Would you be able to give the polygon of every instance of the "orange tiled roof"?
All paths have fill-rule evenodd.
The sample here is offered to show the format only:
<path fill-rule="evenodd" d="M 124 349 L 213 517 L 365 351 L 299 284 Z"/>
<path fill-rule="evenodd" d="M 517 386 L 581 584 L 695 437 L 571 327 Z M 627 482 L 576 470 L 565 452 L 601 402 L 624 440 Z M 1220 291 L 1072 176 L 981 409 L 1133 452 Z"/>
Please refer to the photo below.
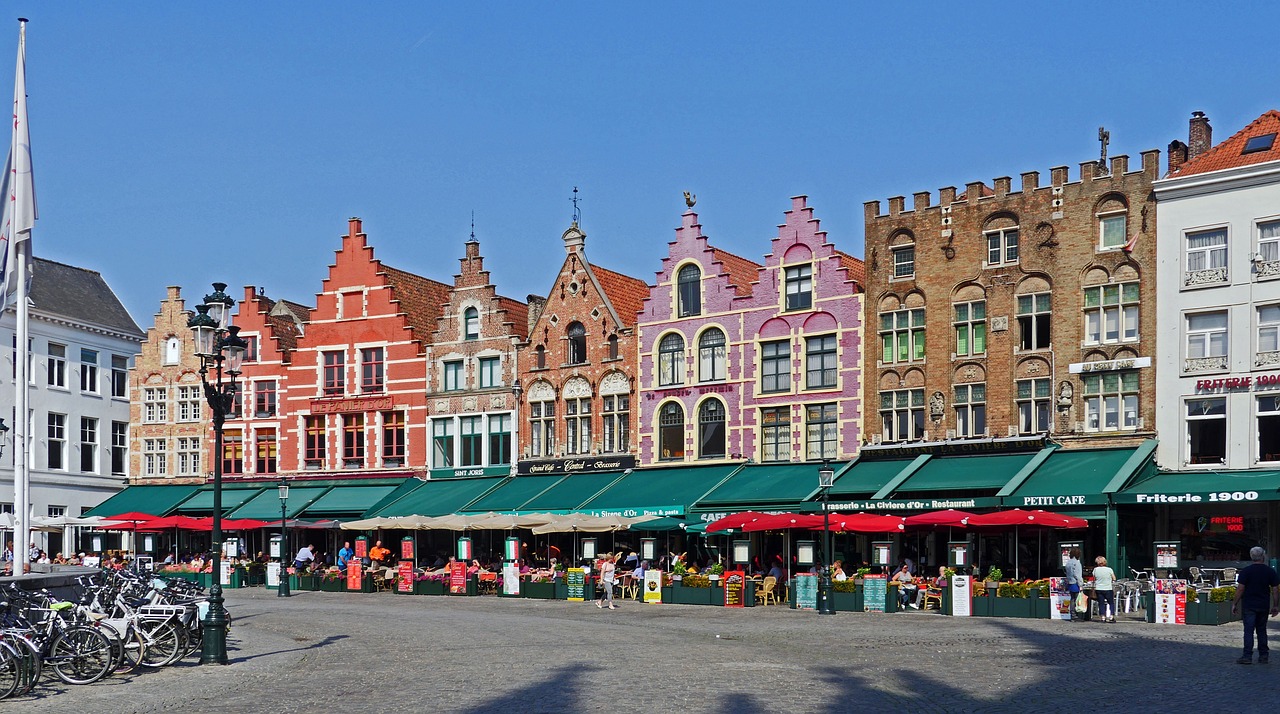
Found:
<path fill-rule="evenodd" d="M 302 322 L 307 322 L 310 318 L 311 307 L 285 299 L 281 299 L 278 303 L 283 305 L 295 316 Z"/>
<path fill-rule="evenodd" d="M 752 292 L 752 283 L 756 281 L 762 266 L 754 262 L 718 248 L 713 248 L 713 254 L 716 261 L 720 262 L 739 296 L 749 296 Z"/>
<path fill-rule="evenodd" d="M 399 301 L 416 339 L 424 343 L 429 342 L 430 332 L 442 315 L 449 296 L 450 286 L 418 275 L 390 267 L 383 264 L 382 268 L 392 288 L 394 298 Z"/>
<path fill-rule="evenodd" d="M 528 340 L 528 304 L 511 298 L 498 296 L 499 307 L 507 312 L 507 320 L 513 323 L 511 328 L 513 333 L 519 336 L 523 340 Z"/>
<path fill-rule="evenodd" d="M 857 258 L 840 251 L 835 251 L 839 257 L 842 266 L 846 268 L 849 278 L 857 282 L 860 290 L 865 287 L 866 277 L 866 272 L 865 263 L 861 260 Z"/>
<path fill-rule="evenodd" d="M 1217 144 L 1194 159 L 1190 160 L 1169 172 L 1169 177 L 1179 177 L 1273 161 L 1280 159 L 1280 136 L 1275 139 L 1269 149 L 1246 154 L 1242 152 L 1249 139 L 1258 136 L 1269 134 L 1280 134 L 1280 111 L 1270 110 L 1229 138 Z"/>
<path fill-rule="evenodd" d="M 643 300 L 649 296 L 649 287 L 644 281 L 594 265 L 590 265 L 592 272 L 620 319 L 623 327 L 633 327 L 637 321 L 637 316 L 642 308 Z"/>

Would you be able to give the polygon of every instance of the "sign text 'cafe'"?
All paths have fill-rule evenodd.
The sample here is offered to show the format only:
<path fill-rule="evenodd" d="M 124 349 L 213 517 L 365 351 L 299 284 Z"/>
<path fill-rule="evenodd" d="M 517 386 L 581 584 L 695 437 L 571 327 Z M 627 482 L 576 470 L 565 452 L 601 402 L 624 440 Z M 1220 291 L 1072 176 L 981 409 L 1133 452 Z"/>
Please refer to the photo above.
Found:
<path fill-rule="evenodd" d="M 1240 390 L 1256 388 L 1260 389 L 1267 388 L 1280 388 L 1280 373 L 1270 373 L 1268 374 L 1196 380 L 1195 388 L 1197 392 L 1211 392 L 1221 390 Z"/>

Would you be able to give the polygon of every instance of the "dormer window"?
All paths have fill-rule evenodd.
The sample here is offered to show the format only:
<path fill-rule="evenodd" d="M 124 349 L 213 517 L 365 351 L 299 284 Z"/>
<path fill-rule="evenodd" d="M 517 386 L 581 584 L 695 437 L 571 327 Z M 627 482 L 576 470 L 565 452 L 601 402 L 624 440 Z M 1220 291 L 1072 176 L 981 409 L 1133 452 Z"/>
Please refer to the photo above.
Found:
<path fill-rule="evenodd" d="M 586 333 L 584 326 L 579 322 L 574 321 L 569 325 L 566 332 L 568 339 L 568 357 L 569 364 L 583 364 L 587 362 Z"/>
<path fill-rule="evenodd" d="M 480 335 L 480 322 L 478 310 L 473 307 L 469 307 L 464 312 L 464 336 L 465 340 L 477 340 Z"/>
<path fill-rule="evenodd" d="M 700 296 L 700 283 L 701 273 L 697 265 L 685 265 L 678 272 L 677 278 L 678 298 L 678 313 L 680 317 L 696 316 L 701 314 Z"/>
<path fill-rule="evenodd" d="M 785 280 L 786 310 L 790 311 L 811 309 L 813 304 L 812 265 L 807 264 L 785 268 Z"/>

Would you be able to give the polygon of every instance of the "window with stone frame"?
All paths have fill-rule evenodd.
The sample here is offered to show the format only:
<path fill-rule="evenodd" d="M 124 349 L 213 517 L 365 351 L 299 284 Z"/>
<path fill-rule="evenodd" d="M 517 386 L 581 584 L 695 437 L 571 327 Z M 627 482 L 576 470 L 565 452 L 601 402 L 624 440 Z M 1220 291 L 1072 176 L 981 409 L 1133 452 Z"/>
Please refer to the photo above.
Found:
<path fill-rule="evenodd" d="M 810 404 L 805 406 L 806 422 L 806 458 L 811 461 L 838 458 L 838 407 L 836 403 Z"/>
<path fill-rule="evenodd" d="M 924 389 L 900 389 L 880 392 L 880 414 L 882 422 L 882 441 L 887 442 L 898 442 L 918 440 L 924 438 L 925 410 Z"/>
<path fill-rule="evenodd" d="M 382 433 L 382 466 L 387 467 L 404 467 L 406 452 L 406 438 L 405 415 L 400 411 L 386 411 L 381 413 Z"/>
<path fill-rule="evenodd" d="M 893 278 L 901 279 L 914 277 L 915 273 L 915 245 L 905 245 L 892 248 L 891 251 L 893 266 Z"/>
<path fill-rule="evenodd" d="M 608 347 L 608 359 L 613 360 L 620 359 L 619 339 L 616 334 L 610 334 L 607 341 Z"/>
<path fill-rule="evenodd" d="M 545 346 L 541 345 L 535 346 L 535 369 L 546 369 L 547 366 L 546 361 L 546 351 Z"/>
<path fill-rule="evenodd" d="M 480 357 L 478 361 L 479 373 L 479 385 L 482 389 L 502 386 L 500 357 Z"/>
<path fill-rule="evenodd" d="M 531 425 L 531 457 L 546 457 L 553 456 L 555 452 L 555 429 L 556 403 L 552 400 L 536 401 L 530 403 Z"/>
<path fill-rule="evenodd" d="M 177 388 L 176 403 L 178 422 L 191 422 L 200 421 L 202 414 L 202 390 L 200 385 L 179 385 Z"/>
<path fill-rule="evenodd" d="M 833 334 L 806 338 L 806 389 L 821 389 L 837 387 L 838 382 L 838 370 L 837 336 Z"/>
<path fill-rule="evenodd" d="M 886 364 L 917 362 L 925 359 L 925 308 L 913 308 L 880 313 L 880 335 L 882 346 L 882 361 Z"/>
<path fill-rule="evenodd" d="M 148 387 L 143 389 L 143 419 L 145 423 L 162 423 L 167 421 L 167 389 L 163 387 Z"/>
<path fill-rule="evenodd" d="M 1098 214 L 1099 234 L 1099 249 L 1106 250 L 1120 248 L 1128 242 L 1127 229 L 1127 213 L 1122 210 Z"/>
<path fill-rule="evenodd" d="M 1256 459 L 1260 462 L 1280 462 L 1280 395 L 1275 394 L 1259 395 L 1255 399 L 1257 434 L 1257 446 Z"/>
<path fill-rule="evenodd" d="M 791 349 L 789 340 L 777 340 L 761 343 L 761 378 L 760 389 L 762 393 L 776 393 L 787 392 L 791 390 Z"/>
<path fill-rule="evenodd" d="M 1187 463 L 1193 465 L 1220 465 L 1225 463 L 1227 440 L 1227 428 L 1226 399 L 1221 397 L 1212 398 L 1191 398 L 1186 400 L 1186 445 L 1188 456 Z"/>
<path fill-rule="evenodd" d="M 168 475 L 167 468 L 167 439 L 143 439 L 143 468 L 145 475 L 155 477 Z"/>
<path fill-rule="evenodd" d="M 98 473 L 98 461 L 99 431 L 98 426 L 99 422 L 97 418 L 81 416 L 80 421 L 80 442 L 79 446 L 80 462 L 80 471 L 86 473 Z"/>
<path fill-rule="evenodd" d="M 1202 271 L 1221 270 L 1222 274 L 1213 278 L 1222 280 L 1226 279 L 1228 248 L 1226 227 L 1202 231 L 1190 232 L 1186 234 L 1186 269 L 1188 273 L 1198 273 Z"/>
<path fill-rule="evenodd" d="M 723 458 L 726 453 L 726 414 L 724 404 L 716 398 L 706 399 L 698 408 L 698 441 L 699 445 L 698 458 Z"/>
<path fill-rule="evenodd" d="M 345 394 L 345 366 L 344 353 L 338 349 L 333 351 L 326 351 L 322 353 L 323 375 L 323 396 L 341 396 Z"/>
<path fill-rule="evenodd" d="M 473 307 L 467 307 L 464 312 L 464 340 L 477 340 L 480 336 L 480 319 L 478 310 Z"/>
<path fill-rule="evenodd" d="M 451 417 L 432 420 L 432 468 L 451 468 L 455 466 L 454 421 Z"/>
<path fill-rule="evenodd" d="M 1263 261 L 1268 263 L 1280 260 L 1280 220 L 1263 222 L 1258 223 L 1258 252 L 1261 256 Z"/>
<path fill-rule="evenodd" d="M 255 418 L 261 418 L 272 417 L 276 415 L 276 380 L 259 380 L 253 382 L 254 396 Z"/>
<path fill-rule="evenodd" d="M 973 301 L 953 304 L 953 326 L 956 338 L 956 356 L 975 356 L 984 355 L 987 349 L 986 340 L 986 300 Z"/>
<path fill-rule="evenodd" d="M 49 342 L 48 347 L 47 376 L 47 383 L 49 387 L 66 388 L 66 345 Z"/>
<path fill-rule="evenodd" d="M 678 316 L 683 317 L 696 316 L 701 314 L 700 290 L 701 272 L 697 265 L 688 264 L 681 267 L 677 274 Z"/>
<path fill-rule="evenodd" d="M 244 471 L 244 432 L 240 429 L 225 429 L 223 433 L 223 443 L 222 466 L 224 475 L 242 475 Z"/>
<path fill-rule="evenodd" d="M 1084 427 L 1087 432 L 1130 430 L 1138 428 L 1139 412 L 1139 373 L 1135 370 L 1085 374 L 1081 376 L 1085 422 Z"/>
<path fill-rule="evenodd" d="M 1139 283 L 1135 282 L 1092 286 L 1083 289 L 1085 328 L 1084 342 L 1089 345 L 1131 342 L 1139 339 L 1139 302 L 1140 294 Z"/>
<path fill-rule="evenodd" d="M 363 468 L 365 464 L 365 415 L 361 413 L 343 414 L 343 468 Z"/>
<path fill-rule="evenodd" d="M 95 394 L 100 393 L 99 380 L 98 351 L 82 348 L 80 358 L 80 389 L 82 393 Z"/>
<path fill-rule="evenodd" d="M 1050 378 L 1029 378 L 1015 381 L 1015 391 L 1019 422 L 1019 433 L 1024 435 L 1046 433 L 1052 429 L 1051 382 Z"/>
<path fill-rule="evenodd" d="M 785 310 L 790 311 L 807 310 L 812 308 L 813 302 L 813 283 L 812 276 L 813 268 L 811 264 L 805 264 L 784 268 L 785 296 Z"/>
<path fill-rule="evenodd" d="M 590 454 L 591 428 L 591 418 L 592 406 L 590 397 L 583 398 L 571 398 L 565 400 L 565 423 L 566 429 L 565 454 Z"/>
<path fill-rule="evenodd" d="M 488 416 L 489 426 L 488 434 L 489 442 L 489 464 L 494 466 L 509 465 L 511 461 L 512 417 L 508 414 L 498 414 Z"/>
<path fill-rule="evenodd" d="M 66 451 L 67 442 L 66 427 L 67 415 L 50 412 L 47 416 L 47 429 L 46 438 L 47 452 L 47 469 L 52 470 L 67 470 Z"/>
<path fill-rule="evenodd" d="M 658 387 L 683 385 L 684 381 L 685 364 L 684 349 L 684 339 L 680 334 L 672 332 L 664 336 L 659 343 L 658 364 Z"/>
<path fill-rule="evenodd" d="M 698 347 L 698 376 L 700 382 L 723 381 L 726 377 L 726 341 L 725 334 L 719 328 L 712 328 L 705 331 L 699 336 Z"/>
<path fill-rule="evenodd" d="M 483 449 L 484 433 L 482 416 L 477 415 L 472 416 L 464 416 L 459 418 L 460 448 L 460 456 L 459 465 L 463 467 L 474 467 L 483 465 Z"/>
<path fill-rule="evenodd" d="M 953 385 L 953 404 L 956 414 L 956 438 L 972 438 L 986 436 L 987 431 L 986 418 L 986 383 L 981 383 Z"/>
<path fill-rule="evenodd" d="M 307 469 L 321 469 L 327 456 L 327 415 L 306 415 L 304 419 L 304 430 L 305 446 L 304 457 Z"/>
<path fill-rule="evenodd" d="M 443 362 L 443 387 L 444 391 L 457 391 L 465 389 L 464 368 L 464 362 L 461 360 L 452 360 Z"/>
<path fill-rule="evenodd" d="M 111 426 L 111 474 L 116 475 L 121 475 L 128 472 L 128 422 L 112 421 Z"/>
<path fill-rule="evenodd" d="M 629 395 L 610 395 L 602 397 L 602 404 L 603 438 L 602 449 L 604 453 L 617 453 L 626 452 L 629 448 Z"/>
<path fill-rule="evenodd" d="M 1017 318 L 1019 329 L 1019 350 L 1026 351 L 1049 349 L 1051 345 L 1052 304 L 1050 292 L 1017 295 Z"/>
<path fill-rule="evenodd" d="M 576 321 L 569 324 L 566 331 L 568 346 L 567 354 L 568 358 L 568 364 L 572 365 L 585 364 L 587 360 L 586 331 L 582 323 Z"/>
<path fill-rule="evenodd" d="M 1015 227 L 987 231 L 984 235 L 987 248 L 987 259 L 985 263 L 989 266 L 1015 264 L 1019 261 L 1019 229 Z"/>
<path fill-rule="evenodd" d="M 1280 361 L 1280 327 L 1280 304 L 1257 306 L 1257 351 L 1259 358 L 1255 359 L 1255 366 L 1260 366 L 1274 364 Z M 1262 359 L 1261 355 L 1267 355 L 1268 359 Z"/>
<path fill-rule="evenodd" d="M 385 385 L 385 351 L 383 347 L 361 348 L 361 392 L 366 394 L 383 392 Z"/>
<path fill-rule="evenodd" d="M 1209 312 L 1189 314 L 1185 316 L 1186 353 L 1188 362 L 1186 368 L 1193 371 L 1204 368 L 1223 368 L 1227 367 L 1228 349 L 1228 311 L 1223 310 Z"/>
<path fill-rule="evenodd" d="M 790 406 L 762 408 L 760 413 L 761 417 L 761 442 L 762 446 L 761 457 L 762 462 L 781 462 L 790 461 L 791 454 L 792 427 L 791 423 Z"/>
<path fill-rule="evenodd" d="M 683 408 L 677 402 L 668 402 L 659 410 L 659 460 L 665 461 L 680 460 L 684 459 L 686 427 Z"/>
<path fill-rule="evenodd" d="M 181 477 L 195 477 L 201 475 L 200 443 L 199 437 L 177 437 L 176 445 L 177 475 Z"/>
<path fill-rule="evenodd" d="M 113 355 L 111 359 L 111 397 L 128 399 L 128 380 L 129 358 L 117 355 Z"/>
<path fill-rule="evenodd" d="M 255 473 L 263 475 L 273 475 L 277 473 L 278 459 L 278 446 L 276 429 L 272 428 L 257 429 L 254 433 L 256 452 Z"/>

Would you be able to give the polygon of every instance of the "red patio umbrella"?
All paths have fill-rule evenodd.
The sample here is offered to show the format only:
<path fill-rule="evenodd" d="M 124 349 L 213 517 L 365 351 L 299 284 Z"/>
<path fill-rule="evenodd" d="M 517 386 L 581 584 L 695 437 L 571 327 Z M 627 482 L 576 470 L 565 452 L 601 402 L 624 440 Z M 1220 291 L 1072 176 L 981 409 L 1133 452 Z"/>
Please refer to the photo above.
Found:
<path fill-rule="evenodd" d="M 760 512 L 748 511 L 731 514 L 711 522 L 706 526 L 705 531 L 709 533 L 724 530 L 742 530 L 746 524 L 750 523 L 759 519 L 771 515 Z"/>
<path fill-rule="evenodd" d="M 125 521 L 137 522 L 148 521 L 155 519 L 156 515 L 139 512 L 128 512 L 107 517 L 106 520 Z"/>
<path fill-rule="evenodd" d="M 255 519 L 244 518 L 246 519 L 223 519 L 221 524 L 223 529 L 240 531 L 247 530 L 255 530 L 261 528 L 267 527 L 267 522 Z"/>
<path fill-rule="evenodd" d="M 969 524 L 969 520 L 977 514 L 953 509 L 942 510 L 912 515 L 905 518 L 905 526 L 932 526 L 965 527 Z"/>
<path fill-rule="evenodd" d="M 751 532 L 771 530 L 802 529 L 821 528 L 823 521 L 823 516 L 789 513 L 780 514 L 765 514 L 742 527 L 743 532 Z"/>
<path fill-rule="evenodd" d="M 864 533 L 901 531 L 904 527 L 904 521 L 903 517 L 860 512 L 855 514 L 831 514 L 830 529 L 837 532 L 860 532 Z M 824 524 L 821 516 L 814 516 L 817 520 L 817 524 L 811 528 L 814 530 L 824 530 Z"/>
<path fill-rule="evenodd" d="M 1016 508 L 1008 510 L 973 516 L 969 520 L 969 526 L 1011 526 L 1028 525 L 1071 529 L 1084 528 L 1088 525 L 1086 520 L 1041 510 L 1034 510 L 1028 511 Z"/>

